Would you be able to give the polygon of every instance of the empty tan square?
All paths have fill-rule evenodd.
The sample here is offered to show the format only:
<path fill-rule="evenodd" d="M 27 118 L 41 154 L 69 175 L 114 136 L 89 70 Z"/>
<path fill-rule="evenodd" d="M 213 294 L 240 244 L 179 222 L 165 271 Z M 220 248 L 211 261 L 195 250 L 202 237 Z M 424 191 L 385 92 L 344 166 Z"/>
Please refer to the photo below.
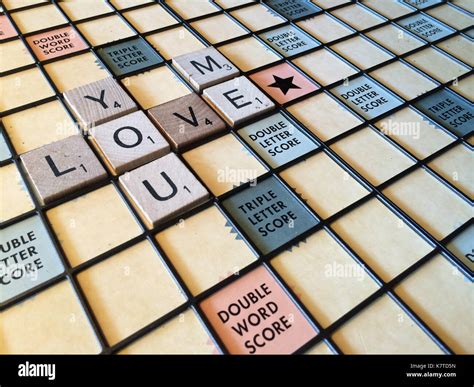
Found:
<path fill-rule="evenodd" d="M 69 281 L 64 281 L 47 289 L 19 304 L 0 313 L 0 320 L 2 324 L 2 339 L 0 343 L 0 353 L 5 354 L 98 354 L 101 349 L 98 341 L 75 293 Z"/>
<path fill-rule="evenodd" d="M 12 13 L 11 15 L 18 27 L 24 34 L 67 23 L 67 20 L 56 7 L 55 5 L 51 4 Z"/>
<path fill-rule="evenodd" d="M 387 294 L 375 301 L 341 327 L 332 337 L 335 342 L 345 354 L 443 354 L 441 350 L 435 343 L 409 315 Z"/>
<path fill-rule="evenodd" d="M 474 195 L 474 158 L 473 151 L 466 146 L 460 144 L 451 149 L 435 159 L 428 164 L 431 168 L 472 199 Z"/>
<path fill-rule="evenodd" d="M 116 8 L 120 10 L 144 4 L 153 2 L 153 0 L 110 0 L 111 4 Z"/>
<path fill-rule="evenodd" d="M 473 300 L 472 285 L 471 281 L 466 278 L 444 257 L 438 255 L 416 271 L 395 288 L 396 292 L 421 319 L 457 354 L 472 354 L 474 350 L 474 338 L 472 334 L 474 327 L 474 322 L 470 308 Z"/>
<path fill-rule="evenodd" d="M 139 235 L 142 231 L 120 195 L 111 184 L 67 202 L 47 211 L 47 216 L 64 252 L 72 266 L 76 266 L 89 260 Z"/>
<path fill-rule="evenodd" d="M 465 37 L 461 35 L 457 35 L 453 37 L 443 41 L 437 44 L 437 46 L 470 66 L 474 66 L 474 58 L 472 54 L 474 43 Z"/>
<path fill-rule="evenodd" d="M 446 132 L 413 109 L 408 107 L 402 109 L 374 124 L 385 134 L 401 145 L 418 159 L 423 159 L 446 146 L 455 139 Z"/>
<path fill-rule="evenodd" d="M 45 3 L 48 1 L 46 0 L 3 0 L 2 2 L 4 7 L 10 10 L 11 10 L 35 4 Z"/>
<path fill-rule="evenodd" d="M 368 191 L 353 178 L 333 160 L 323 152 L 321 152 L 285 170 L 280 174 L 283 179 L 302 196 L 303 200 L 316 211 L 319 216 L 323 218 L 327 218 L 338 212 L 368 194 Z M 311 179 L 307 178 L 311 175 Z"/>
<path fill-rule="evenodd" d="M 56 100 L 4 117 L 2 120 L 6 131 L 17 153 L 21 154 L 40 147 L 47 144 L 61 140 L 70 136 L 78 134 L 78 130 L 74 122 L 66 111 L 60 101 Z"/>
<path fill-rule="evenodd" d="M 363 70 L 373 67 L 392 58 L 392 55 L 391 55 L 374 45 L 370 41 L 359 36 L 357 36 L 334 45 L 330 47 L 343 56 L 358 67 Z"/>
<path fill-rule="evenodd" d="M 364 4 L 377 12 L 382 15 L 390 19 L 394 19 L 407 14 L 413 12 L 413 9 L 405 5 L 401 2 L 394 0 L 385 1 L 375 0 L 365 0 Z"/>
<path fill-rule="evenodd" d="M 372 269 L 385 281 L 389 281 L 422 258 L 434 248 L 423 239 L 388 208 L 377 199 L 372 199 L 334 222 L 331 226 Z"/>
<path fill-rule="evenodd" d="M 58 4 L 71 20 L 76 21 L 100 15 L 114 11 L 105 1 L 90 0 L 86 0 L 78 1 L 70 0 L 68 1 L 62 1 L 58 3 Z"/>
<path fill-rule="evenodd" d="M 96 46 L 133 36 L 134 34 L 133 30 L 124 22 L 122 18 L 116 15 L 113 15 L 97 19 L 76 25 L 80 31 L 92 46 Z"/>
<path fill-rule="evenodd" d="M 34 209 L 34 205 L 27 188 L 15 164 L 12 163 L 0 168 L 0 184 L 1 188 L 0 193 L 0 222 L 3 222 Z"/>
<path fill-rule="evenodd" d="M 76 56 L 75 56 L 48 64 L 44 68 L 60 92 L 63 92 L 72 89 L 106 78 L 110 76 L 101 63 L 92 53 L 86 53 Z"/>
<path fill-rule="evenodd" d="M 188 30 L 185 27 L 182 26 L 174 28 L 154 34 L 147 36 L 146 38 L 161 55 L 167 60 L 171 59 L 175 57 L 205 48 L 205 45 L 200 41 Z"/>
<path fill-rule="evenodd" d="M 323 14 L 297 22 L 295 23 L 302 28 L 315 37 L 320 41 L 324 43 L 328 43 L 341 38 L 349 35 L 353 33 L 353 31 L 342 23 L 327 14 Z"/>
<path fill-rule="evenodd" d="M 436 239 L 441 240 L 459 227 L 473 216 L 473 211 L 471 206 L 428 172 L 423 169 L 418 169 L 402 179 L 391 185 L 383 191 L 385 195 L 403 210 L 427 231 L 431 233 Z"/>
<path fill-rule="evenodd" d="M 470 68 L 454 60 L 440 51 L 430 47 L 404 58 L 406 61 L 412 64 L 429 75 L 442 83 L 446 83 L 454 80 L 463 74 L 467 73 L 470 69 Z"/>
<path fill-rule="evenodd" d="M 211 207 L 157 234 L 156 239 L 192 293 L 196 295 L 204 291 L 228 277 L 237 273 L 256 259 L 254 255 L 244 242 L 216 207 Z"/>
<path fill-rule="evenodd" d="M 396 55 L 401 55 L 414 50 L 419 47 L 423 46 L 425 43 L 399 27 L 392 24 L 389 24 L 366 33 L 365 35 L 386 48 Z"/>
<path fill-rule="evenodd" d="M 165 65 L 147 72 L 141 73 L 137 75 L 123 79 L 122 83 L 139 103 L 144 110 L 167 102 L 191 93 L 191 92 Z"/>
<path fill-rule="evenodd" d="M 34 68 L 2 77 L 0 79 L 0 112 L 6 111 L 38 101 L 54 95 L 53 90 L 48 83 L 42 72 L 39 68 L 35 67 Z"/>
<path fill-rule="evenodd" d="M 269 7 L 262 4 L 257 4 L 246 7 L 236 10 L 229 13 L 238 20 L 244 25 L 252 31 L 256 32 L 267 28 L 281 24 L 286 20 L 283 18 Z"/>
<path fill-rule="evenodd" d="M 265 167 L 252 155 L 248 151 L 231 133 L 213 141 L 207 143 L 183 154 L 183 157 L 211 191 L 214 195 L 218 196 L 245 182 L 254 180 L 259 176 L 266 172 Z"/>
<path fill-rule="evenodd" d="M 305 355 L 333 355 L 335 354 L 328 345 L 324 342 L 320 342 L 320 343 L 316 345 L 309 350 L 305 352 Z"/>
<path fill-rule="evenodd" d="M 215 12 L 219 10 L 211 1 L 205 1 L 201 0 L 197 1 L 193 1 L 192 6 L 190 6 L 189 0 L 167 0 L 167 4 L 175 10 L 182 18 L 187 19 L 185 20 L 206 15 Z"/>
<path fill-rule="evenodd" d="M 217 4 L 224 9 L 227 9 L 246 4 L 248 4 L 256 1 L 254 0 L 215 0 L 216 5 Z"/>
<path fill-rule="evenodd" d="M 0 44 L 0 72 L 3 72 L 18 68 L 34 63 L 33 59 L 24 43 L 19 39 Z"/>
<path fill-rule="evenodd" d="M 427 10 L 426 13 L 447 24 L 451 26 L 456 29 L 461 30 L 473 25 L 472 15 L 470 15 L 465 12 L 463 12 L 452 6 L 447 4 L 444 4 L 437 7 Z"/>
<path fill-rule="evenodd" d="M 378 285 L 367 273 L 326 231 L 322 230 L 314 234 L 288 251 L 277 256 L 271 263 L 309 311 L 323 327 L 327 327 L 348 312 L 378 289 Z"/>
<path fill-rule="evenodd" d="M 208 41 L 212 44 L 220 43 L 246 34 L 246 31 L 228 16 L 224 14 L 210 17 L 190 23 L 190 25 Z"/>
<path fill-rule="evenodd" d="M 109 344 L 113 345 L 184 303 L 186 299 L 165 265 L 152 246 L 149 241 L 143 241 L 103 261 L 80 273 L 77 278 L 97 320 Z"/>
<path fill-rule="evenodd" d="M 331 8 L 347 3 L 348 3 L 352 0 L 311 0 L 311 1 L 319 6 L 324 9 Z"/>
<path fill-rule="evenodd" d="M 474 12 L 474 6 L 470 0 L 453 0 L 452 3 L 470 12 Z"/>
<path fill-rule="evenodd" d="M 452 90 L 459 94 L 468 99 L 472 102 L 474 99 L 474 75 L 470 75 L 470 76 L 464 78 L 451 86 L 450 85 L 451 90 Z"/>
<path fill-rule="evenodd" d="M 294 63 L 303 70 L 320 84 L 324 86 L 328 85 L 346 78 L 354 74 L 358 71 L 330 52 L 329 50 L 322 49 L 300 57 L 293 60 Z"/>
<path fill-rule="evenodd" d="M 141 33 L 145 33 L 153 30 L 167 27 L 179 23 L 169 12 L 165 10 L 161 4 L 154 4 L 149 6 L 140 8 L 123 13 L 123 16 Z"/>
<path fill-rule="evenodd" d="M 360 31 L 373 27 L 384 22 L 385 20 L 383 17 L 379 16 L 375 13 L 368 10 L 362 6 L 358 4 L 354 4 L 331 11 L 331 14 L 335 16 L 351 26 L 357 30 Z"/>
<path fill-rule="evenodd" d="M 337 142 L 330 147 L 336 152 L 371 183 L 377 186 L 400 173 L 415 163 L 412 160 L 370 128 L 365 128 Z"/>
<path fill-rule="evenodd" d="M 183 313 L 162 325 L 143 337 L 133 343 L 120 352 L 120 354 L 172 354 L 176 355 L 203 354 L 214 354 L 219 353 L 217 348 L 202 324 L 196 314 L 192 309 L 188 309 Z"/>
<path fill-rule="evenodd" d="M 238 41 L 224 45 L 218 48 L 220 52 L 224 55 L 238 67 L 243 71 L 250 71 L 274 62 L 281 58 L 266 46 L 253 37 L 249 37 Z"/>
<path fill-rule="evenodd" d="M 371 76 L 382 83 L 402 97 L 406 100 L 411 100 L 435 88 L 437 84 L 424 76 L 420 73 L 399 61 L 389 64 L 370 73 Z"/>

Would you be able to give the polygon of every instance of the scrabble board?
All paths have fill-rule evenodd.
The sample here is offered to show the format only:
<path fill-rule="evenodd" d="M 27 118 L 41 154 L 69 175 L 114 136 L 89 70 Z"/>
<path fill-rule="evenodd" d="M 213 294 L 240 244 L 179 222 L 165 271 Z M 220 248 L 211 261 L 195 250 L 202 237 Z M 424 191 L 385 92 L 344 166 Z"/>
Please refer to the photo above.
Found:
<path fill-rule="evenodd" d="M 0 14 L 0 354 L 465 354 L 474 352 L 473 317 L 474 228 L 472 203 L 474 192 L 473 148 L 474 144 L 473 3 L 468 0 L 266 0 L 109 0 L 2 0 Z"/>

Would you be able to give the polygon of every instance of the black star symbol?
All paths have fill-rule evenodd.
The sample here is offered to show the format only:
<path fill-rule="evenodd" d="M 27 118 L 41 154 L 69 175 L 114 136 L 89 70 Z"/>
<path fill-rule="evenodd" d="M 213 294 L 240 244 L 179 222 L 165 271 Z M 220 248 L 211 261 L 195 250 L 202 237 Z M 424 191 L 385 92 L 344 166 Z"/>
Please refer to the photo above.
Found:
<path fill-rule="evenodd" d="M 281 78 L 275 75 L 273 75 L 275 82 L 267 86 L 270 87 L 278 88 L 284 93 L 282 94 L 286 95 L 290 89 L 300 89 L 302 88 L 293 83 L 294 76 L 293 76 L 286 78 Z"/>

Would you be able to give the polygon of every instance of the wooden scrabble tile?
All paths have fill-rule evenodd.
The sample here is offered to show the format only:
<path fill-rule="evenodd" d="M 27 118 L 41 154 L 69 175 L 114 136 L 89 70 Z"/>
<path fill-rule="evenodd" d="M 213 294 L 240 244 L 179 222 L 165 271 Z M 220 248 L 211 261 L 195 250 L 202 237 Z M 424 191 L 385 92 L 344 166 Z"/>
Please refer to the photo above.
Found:
<path fill-rule="evenodd" d="M 42 204 L 46 204 L 80 188 L 89 185 L 106 178 L 107 176 L 106 172 L 82 136 L 72 136 L 63 140 L 52 143 L 24 154 L 20 157 L 38 198 Z"/>
<path fill-rule="evenodd" d="M 220 15 L 213 16 L 190 23 L 191 27 L 201 34 L 209 43 L 214 44 L 233 39 L 246 34 L 248 32 L 232 19 L 232 18 L 225 14 L 218 14 Z"/>
<path fill-rule="evenodd" d="M 137 110 L 137 106 L 113 78 L 109 77 L 65 92 L 64 95 L 65 100 L 73 112 L 85 129 L 125 115 Z"/>
<path fill-rule="evenodd" d="M 47 5 L 33 8 L 13 13 L 11 15 L 16 24 L 22 33 L 29 33 L 62 24 L 67 23 L 67 20 L 54 4 L 49 4 Z"/>
<path fill-rule="evenodd" d="M 0 183 L 1 189 L 0 212 L 0 223 L 8 220 L 34 209 L 34 205 L 27 188 L 15 164 L 12 163 L 0 168 Z"/>
<path fill-rule="evenodd" d="M 267 97 L 244 76 L 242 76 L 204 90 L 203 97 L 216 108 L 220 115 L 232 126 L 236 126 L 248 120 L 271 110 L 275 107 L 274 103 Z"/>
<path fill-rule="evenodd" d="M 124 172 L 138 167 L 169 152 L 169 144 L 142 111 L 138 111 L 93 128 L 90 132 L 90 137 L 97 148 L 101 153 L 107 165 L 113 174 L 120 174 Z"/>
<path fill-rule="evenodd" d="M 172 153 L 124 175 L 119 178 L 119 183 L 128 195 L 137 211 L 150 229 L 167 220 L 206 201 L 208 197 L 208 192 L 179 159 L 176 155 Z"/>
<path fill-rule="evenodd" d="M 96 46 L 123 39 L 135 35 L 134 31 L 126 24 L 122 18 L 117 15 L 113 15 L 82 23 L 77 25 L 77 27 L 91 45 Z"/>
<path fill-rule="evenodd" d="M 225 124 L 222 120 L 197 94 L 194 93 L 171 101 L 148 110 L 149 116 L 156 125 L 160 128 L 162 132 L 170 142 L 174 150 L 181 150 L 207 137 L 222 131 L 225 129 Z"/>
<path fill-rule="evenodd" d="M 209 47 L 204 49 L 180 56 L 173 59 L 173 65 L 184 78 L 189 81 L 195 90 L 200 91 L 204 89 L 235 77 L 239 75 L 239 70 L 217 50 L 213 47 Z"/>
<path fill-rule="evenodd" d="M 8 60 L 0 60 L 0 72 L 3 72 L 15 69 L 34 63 L 34 60 L 24 43 L 19 39 L 0 44 L 0 58 L 8 58 Z M 1 41 L 1 34 L 0 39 Z"/>
<path fill-rule="evenodd" d="M 0 41 L 6 39 L 19 35 L 15 29 L 6 15 L 1 15 L 0 18 Z"/>

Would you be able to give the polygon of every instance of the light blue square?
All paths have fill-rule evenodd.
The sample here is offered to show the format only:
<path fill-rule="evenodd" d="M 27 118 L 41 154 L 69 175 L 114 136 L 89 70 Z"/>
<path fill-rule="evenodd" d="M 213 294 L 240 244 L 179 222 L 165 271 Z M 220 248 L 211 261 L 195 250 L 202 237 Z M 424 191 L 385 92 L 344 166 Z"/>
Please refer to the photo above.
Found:
<path fill-rule="evenodd" d="M 301 30 L 295 27 L 286 24 L 285 26 L 266 32 L 259 36 L 263 40 L 274 49 L 281 54 L 286 57 L 292 56 L 313 49 L 321 44 Z"/>
<path fill-rule="evenodd" d="M 399 1 L 413 6 L 417 8 L 418 9 L 423 9 L 436 4 L 442 3 L 442 0 L 401 0 L 403 1 Z"/>
<path fill-rule="evenodd" d="M 449 35 L 455 31 L 447 26 L 426 15 L 422 14 L 417 14 L 403 19 L 398 22 L 400 25 L 416 35 L 430 42 L 436 41 L 444 37 Z"/>
<path fill-rule="evenodd" d="M 446 247 L 456 256 L 472 271 L 474 271 L 474 225 L 471 225 L 462 232 L 451 241 Z"/>
<path fill-rule="evenodd" d="M 10 150 L 9 149 L 6 143 L 3 133 L 0 133 L 0 161 L 3 161 L 10 158 L 11 156 Z"/>

